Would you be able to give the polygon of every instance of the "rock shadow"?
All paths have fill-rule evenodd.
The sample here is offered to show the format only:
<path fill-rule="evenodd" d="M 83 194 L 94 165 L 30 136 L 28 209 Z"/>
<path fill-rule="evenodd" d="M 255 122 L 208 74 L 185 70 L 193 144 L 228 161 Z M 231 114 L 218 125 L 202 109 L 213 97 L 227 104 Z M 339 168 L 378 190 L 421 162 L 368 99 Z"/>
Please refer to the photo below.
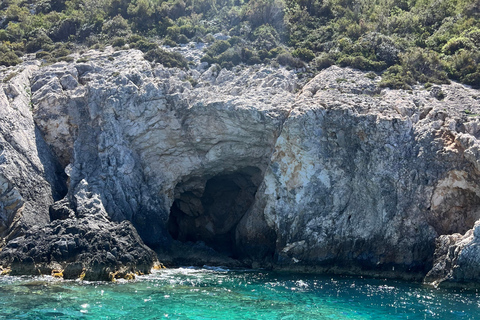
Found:
<path fill-rule="evenodd" d="M 202 242 L 216 251 L 229 257 L 235 258 L 235 234 L 236 226 L 254 202 L 256 193 L 261 180 L 261 170 L 256 167 L 247 167 L 234 172 L 222 173 L 210 178 L 206 179 L 203 190 L 198 184 L 178 184 L 175 191 L 176 196 L 170 211 L 170 215 L 167 224 L 169 232 L 173 239 L 183 242 Z"/>

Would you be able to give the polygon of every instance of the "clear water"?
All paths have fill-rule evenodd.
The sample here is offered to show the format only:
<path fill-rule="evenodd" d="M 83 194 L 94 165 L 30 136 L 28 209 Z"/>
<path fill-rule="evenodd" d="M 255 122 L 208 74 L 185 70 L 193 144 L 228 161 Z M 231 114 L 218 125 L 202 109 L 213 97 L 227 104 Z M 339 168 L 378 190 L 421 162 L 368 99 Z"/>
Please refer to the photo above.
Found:
<path fill-rule="evenodd" d="M 198 269 L 180 268 L 159 271 L 151 275 L 139 277 L 133 282 L 108 283 L 68 281 L 61 281 L 48 277 L 24 278 L 0 277 L 0 319 L 228 319 L 377 319 L 480 319 L 480 293 L 437 289 L 403 282 L 347 277 L 333 277 L 253 271 L 229 271 L 216 268 Z"/>

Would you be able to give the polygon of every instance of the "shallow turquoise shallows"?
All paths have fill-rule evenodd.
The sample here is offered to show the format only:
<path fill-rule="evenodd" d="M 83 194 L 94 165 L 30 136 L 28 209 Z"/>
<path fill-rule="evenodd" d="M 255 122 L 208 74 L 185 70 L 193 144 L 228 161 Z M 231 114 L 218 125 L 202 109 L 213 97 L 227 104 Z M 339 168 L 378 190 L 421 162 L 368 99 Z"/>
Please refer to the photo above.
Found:
<path fill-rule="evenodd" d="M 403 282 L 345 277 L 333 277 L 254 271 L 229 271 L 216 268 L 178 268 L 158 271 L 151 275 L 138 277 L 136 281 L 130 282 L 105 283 L 56 280 L 50 277 L 23 278 L 13 277 L 0 277 L 0 319 L 227 319 L 430 319 L 480 319 L 480 297 L 479 293 L 437 289 Z"/>

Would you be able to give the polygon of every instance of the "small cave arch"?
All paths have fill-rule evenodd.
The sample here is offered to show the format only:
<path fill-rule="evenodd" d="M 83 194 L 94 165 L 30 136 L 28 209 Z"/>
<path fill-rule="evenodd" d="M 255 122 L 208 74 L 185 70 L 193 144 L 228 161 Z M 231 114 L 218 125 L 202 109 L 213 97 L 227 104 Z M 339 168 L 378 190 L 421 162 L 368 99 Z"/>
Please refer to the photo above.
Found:
<path fill-rule="evenodd" d="M 202 177 L 178 184 L 175 189 L 175 198 L 171 207 L 167 227 L 169 232 L 173 239 L 183 242 L 196 242 L 201 241 L 218 252 L 235 259 L 235 232 L 237 225 L 253 203 L 257 190 L 262 178 L 262 173 L 259 168 L 250 166 L 235 171 L 221 173 L 211 177 Z"/>

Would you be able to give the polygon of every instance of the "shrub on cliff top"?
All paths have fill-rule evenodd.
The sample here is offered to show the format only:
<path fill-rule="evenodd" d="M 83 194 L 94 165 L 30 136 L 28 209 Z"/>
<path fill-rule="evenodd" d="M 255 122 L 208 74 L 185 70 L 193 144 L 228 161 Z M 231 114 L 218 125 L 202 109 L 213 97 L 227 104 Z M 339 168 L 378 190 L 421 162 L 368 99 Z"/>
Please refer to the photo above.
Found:
<path fill-rule="evenodd" d="M 215 56 L 219 55 L 224 52 L 231 47 L 231 45 L 228 41 L 222 40 L 221 40 L 214 42 L 206 51 L 206 53 L 212 55 L 210 56 Z"/>
<path fill-rule="evenodd" d="M 290 53 L 286 52 L 282 53 L 277 56 L 276 60 L 279 64 L 284 66 L 288 66 L 292 68 L 301 68 L 305 66 L 303 62 L 300 59 L 293 57 Z"/>
<path fill-rule="evenodd" d="M 382 61 L 373 61 L 362 56 L 350 56 L 346 55 L 348 56 L 343 56 L 337 60 L 337 62 L 340 66 L 345 67 L 349 66 L 350 67 L 362 70 L 366 70 L 381 71 L 385 69 L 386 65 L 386 63 Z"/>
<path fill-rule="evenodd" d="M 437 53 L 431 50 L 419 48 L 412 49 L 400 55 L 400 60 L 403 67 L 407 72 L 409 72 L 414 80 L 424 83 L 428 82 L 437 83 L 446 83 L 448 78 Z"/>
<path fill-rule="evenodd" d="M 10 51 L 3 53 L 4 52 L 0 52 L 0 65 L 7 66 L 13 66 L 17 64 L 21 63 L 21 61 L 16 54 L 12 51 Z"/>
<path fill-rule="evenodd" d="M 448 83 L 448 77 L 437 54 L 433 51 L 426 49 L 416 48 L 400 55 L 400 59 L 401 65 L 395 65 L 387 69 L 387 71 L 382 76 L 383 78 L 379 86 L 401 89 L 399 88 L 408 89 L 412 85 L 418 83 L 427 83 L 427 82 L 440 84 L 443 83 Z"/>
<path fill-rule="evenodd" d="M 179 53 L 175 52 L 171 52 L 158 48 L 157 49 L 153 49 L 145 53 L 144 56 L 145 59 L 152 62 L 159 63 L 167 67 L 172 67 L 187 68 L 188 63 L 184 57 Z"/>
<path fill-rule="evenodd" d="M 306 62 L 308 62 L 312 61 L 315 57 L 315 55 L 312 50 L 304 48 L 300 48 L 293 51 L 292 54 L 293 57 L 298 58 Z"/>

